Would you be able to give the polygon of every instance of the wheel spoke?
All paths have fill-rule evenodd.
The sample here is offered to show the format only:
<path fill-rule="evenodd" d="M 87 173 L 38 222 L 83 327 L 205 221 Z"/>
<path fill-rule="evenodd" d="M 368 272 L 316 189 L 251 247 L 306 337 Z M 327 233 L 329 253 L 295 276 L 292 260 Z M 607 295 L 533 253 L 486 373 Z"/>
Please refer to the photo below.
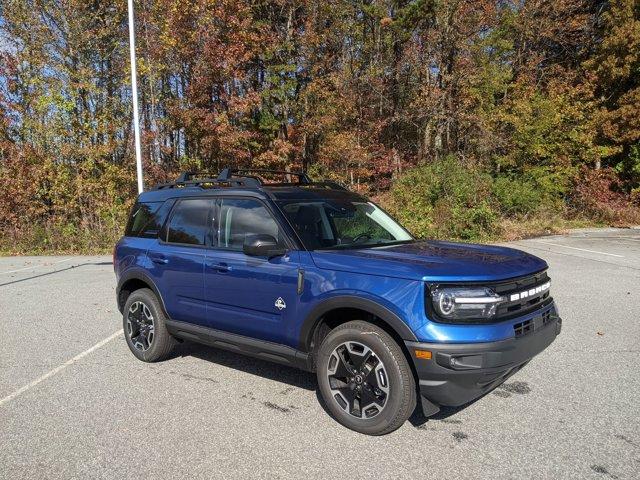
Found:
<path fill-rule="evenodd" d="M 327 375 L 330 388 L 336 401 L 344 411 L 358 418 L 370 418 L 380 413 L 387 402 L 389 390 L 387 382 L 386 372 L 380 359 L 371 348 L 359 342 L 349 341 L 336 347 L 329 358 Z"/>
<path fill-rule="evenodd" d="M 356 396 L 354 399 L 353 403 L 353 407 L 350 412 L 353 415 L 357 417 L 361 417 L 362 415 L 362 408 L 363 404 L 362 404 L 360 396 Z"/>
<path fill-rule="evenodd" d="M 367 368 L 365 372 L 365 378 L 366 382 L 376 387 L 380 387 L 376 372 L 378 363 L 377 361 L 375 366 L 367 367 Z"/>
<path fill-rule="evenodd" d="M 340 363 L 349 374 L 353 374 L 354 373 L 354 369 L 353 364 L 345 357 L 346 348 L 342 348 L 344 349 L 336 350 L 336 352 L 340 361 Z M 351 355 L 348 356 L 351 358 Z"/>
<path fill-rule="evenodd" d="M 351 375 L 347 369 L 343 362 L 338 355 L 333 355 L 333 361 L 335 362 L 333 366 L 333 372 L 329 372 L 329 377 L 330 379 L 334 378 L 346 383 Z"/>
<path fill-rule="evenodd" d="M 345 385 L 346 386 L 336 389 L 343 397 L 347 402 L 350 410 L 352 408 L 354 400 L 355 400 L 356 396 L 355 390 L 349 386 Z"/>
<path fill-rule="evenodd" d="M 141 350 L 144 350 L 144 346 L 143 339 L 141 334 L 139 334 L 137 335 L 131 339 L 132 342 L 135 347 Z"/>
<path fill-rule="evenodd" d="M 371 350 L 360 352 L 349 351 L 349 356 L 356 370 L 360 370 L 366 361 L 371 355 Z"/>
<path fill-rule="evenodd" d="M 380 395 L 376 395 L 375 388 L 378 388 L 370 385 L 366 385 L 362 390 L 361 394 L 362 404 L 365 407 L 373 403 L 380 407 L 384 406 L 386 399 L 386 395 L 380 390 Z"/>
<path fill-rule="evenodd" d="M 153 342 L 155 331 L 155 327 L 153 317 L 149 308 L 143 302 L 134 302 L 129 309 L 127 320 L 127 333 L 134 347 L 138 350 L 144 351 L 148 350 Z"/>

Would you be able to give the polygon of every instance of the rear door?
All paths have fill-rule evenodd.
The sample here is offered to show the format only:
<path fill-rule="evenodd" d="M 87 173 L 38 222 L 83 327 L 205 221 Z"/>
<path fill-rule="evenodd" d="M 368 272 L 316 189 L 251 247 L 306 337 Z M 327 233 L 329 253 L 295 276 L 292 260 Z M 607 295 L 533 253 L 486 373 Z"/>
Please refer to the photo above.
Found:
<path fill-rule="evenodd" d="M 268 206 L 257 198 L 225 197 L 218 200 L 212 237 L 213 245 L 207 252 L 204 272 L 208 322 L 211 327 L 230 332 L 284 344 L 287 332 L 294 320 L 297 306 L 298 252 L 291 249 L 287 254 L 272 258 L 249 256 L 242 253 L 245 236 L 253 234 L 269 234 L 285 245 L 284 233 Z"/>
<path fill-rule="evenodd" d="M 160 291 L 168 314 L 171 319 L 203 325 L 207 324 L 204 291 L 204 263 L 206 256 L 206 246 L 210 241 L 210 228 L 214 201 L 210 198 L 185 198 L 177 201 L 164 228 L 161 232 L 158 241 L 147 252 L 150 263 L 149 271 Z"/>

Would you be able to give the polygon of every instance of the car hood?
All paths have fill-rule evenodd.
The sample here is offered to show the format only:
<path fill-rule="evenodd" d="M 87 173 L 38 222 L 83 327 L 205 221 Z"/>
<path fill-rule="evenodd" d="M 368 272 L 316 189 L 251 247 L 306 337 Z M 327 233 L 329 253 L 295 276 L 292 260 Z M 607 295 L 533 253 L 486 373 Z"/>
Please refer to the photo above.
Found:
<path fill-rule="evenodd" d="M 312 252 L 313 260 L 318 267 L 323 269 L 426 281 L 495 281 L 527 275 L 546 269 L 547 265 L 544 260 L 519 250 L 497 246 L 437 241 L 420 241 L 413 243 L 371 248 L 336 250 L 317 250 Z"/>

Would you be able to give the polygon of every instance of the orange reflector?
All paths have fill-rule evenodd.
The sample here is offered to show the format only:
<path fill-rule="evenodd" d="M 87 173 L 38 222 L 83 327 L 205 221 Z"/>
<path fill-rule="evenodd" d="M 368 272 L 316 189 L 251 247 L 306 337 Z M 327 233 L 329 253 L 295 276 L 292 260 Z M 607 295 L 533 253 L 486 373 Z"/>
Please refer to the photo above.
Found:
<path fill-rule="evenodd" d="M 417 358 L 424 359 L 431 359 L 432 357 L 432 353 L 431 351 L 419 350 L 415 350 L 415 355 Z"/>

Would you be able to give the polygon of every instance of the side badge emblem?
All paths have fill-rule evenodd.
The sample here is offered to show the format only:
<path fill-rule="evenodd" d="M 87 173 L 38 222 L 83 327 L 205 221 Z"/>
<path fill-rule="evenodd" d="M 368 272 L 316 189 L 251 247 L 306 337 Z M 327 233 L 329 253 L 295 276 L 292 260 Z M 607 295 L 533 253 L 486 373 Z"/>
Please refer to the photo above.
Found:
<path fill-rule="evenodd" d="M 278 297 L 278 298 L 275 302 L 274 306 L 280 310 L 282 310 L 286 308 L 286 304 L 282 297 Z"/>

